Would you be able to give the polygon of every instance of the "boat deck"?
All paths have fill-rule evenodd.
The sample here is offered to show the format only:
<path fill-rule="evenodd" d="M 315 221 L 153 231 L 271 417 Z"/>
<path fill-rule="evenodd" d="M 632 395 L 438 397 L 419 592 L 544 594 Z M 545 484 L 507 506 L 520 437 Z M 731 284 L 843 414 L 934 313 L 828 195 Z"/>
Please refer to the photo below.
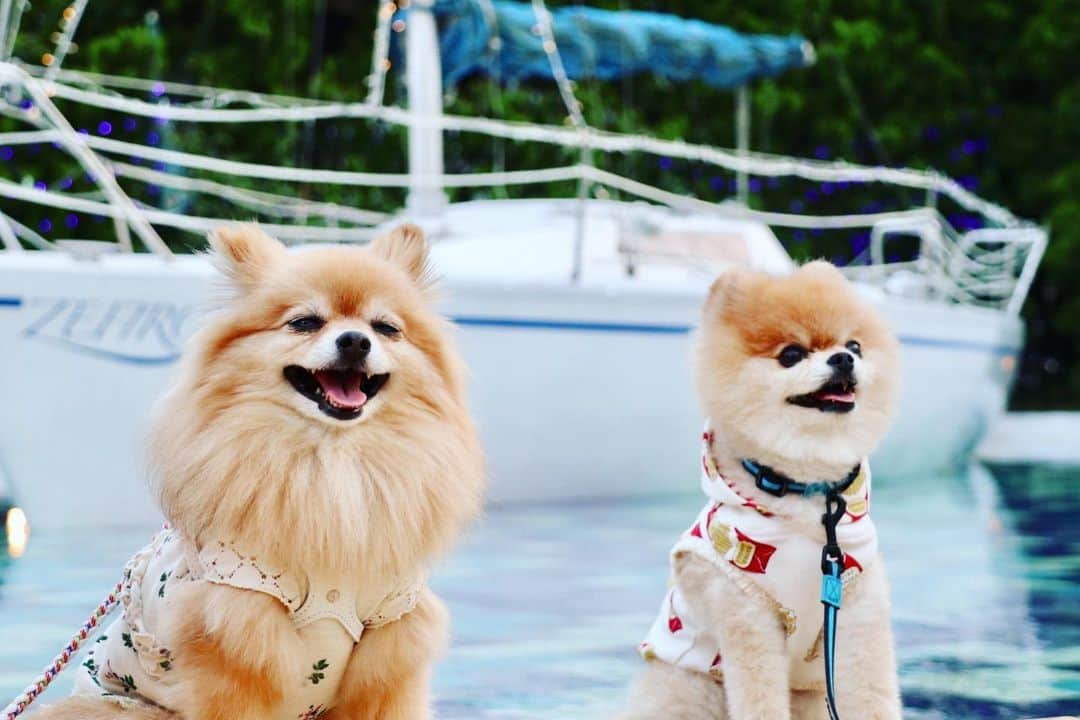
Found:
<path fill-rule="evenodd" d="M 633 288 L 637 292 L 679 292 L 701 297 L 721 266 L 736 264 L 779 273 L 793 268 L 792 261 L 766 224 L 712 214 L 680 213 L 645 204 L 593 200 L 586 202 L 579 287 L 618 290 Z M 503 200 L 466 202 L 450 205 L 438 221 L 424 226 L 434 241 L 433 255 L 440 272 L 455 283 L 511 285 L 567 286 L 572 280 L 580 204 L 573 200 Z"/>
<path fill-rule="evenodd" d="M 1016 719 L 1070 714 L 1080 707 L 1080 529 L 1072 519 L 1080 509 L 1076 472 L 1050 475 L 1038 470 L 994 479 L 978 469 L 971 476 L 934 477 L 892 482 L 877 477 L 874 510 L 893 582 L 894 618 L 907 719 L 912 720 Z M 656 500 L 509 506 L 493 509 L 432 581 L 453 611 L 455 638 L 449 656 L 437 669 L 435 687 L 440 717 L 446 720 L 578 720 L 608 718 L 624 699 L 626 687 L 641 665 L 634 648 L 653 618 L 664 589 L 667 548 L 697 510 L 696 477 L 686 477 L 687 493 Z M 23 558 L 0 560 L 0 696 L 12 696 L 46 663 L 115 580 L 131 552 L 147 540 L 152 528 L 126 530 L 43 532 L 32 536 Z M 45 700 L 65 694 L 71 679 L 63 676 Z"/>

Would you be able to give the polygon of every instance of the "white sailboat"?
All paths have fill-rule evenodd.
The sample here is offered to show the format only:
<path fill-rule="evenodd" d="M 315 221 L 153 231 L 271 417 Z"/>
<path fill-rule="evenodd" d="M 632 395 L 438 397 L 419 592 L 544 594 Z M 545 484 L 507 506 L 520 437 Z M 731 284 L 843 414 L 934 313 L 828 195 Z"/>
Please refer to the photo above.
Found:
<path fill-rule="evenodd" d="M 370 94 L 364 102 L 333 103 L 67 71 L 55 65 L 34 72 L 12 59 L 0 64 L 3 113 L 27 122 L 27 130 L 0 134 L 0 147 L 53 142 L 79 160 L 100 186 L 99 198 L 88 198 L 0 178 L 0 197 L 112 217 L 117 242 L 49 242 L 11 216 L 0 215 L 0 470 L 34 526 L 109 523 L 151 521 L 157 516 L 139 465 L 141 436 L 151 405 L 201 314 L 212 271 L 203 256 L 173 255 L 154 229 L 164 226 L 202 233 L 227 219 L 190 216 L 137 205 L 125 193 L 119 179 L 217 195 L 235 204 L 237 218 L 263 212 L 270 232 L 289 242 L 362 242 L 402 218 L 421 223 L 433 238 L 435 262 L 444 279 L 444 311 L 455 320 L 473 380 L 473 403 L 490 458 L 493 501 L 544 500 L 650 493 L 683 487 L 693 476 L 700 419 L 689 373 L 691 330 L 706 289 L 717 272 L 733 262 L 781 274 L 794 266 L 771 227 L 869 229 L 868 263 L 846 269 L 866 296 L 881 307 L 902 340 L 905 388 L 898 423 L 877 460 L 884 476 L 941 469 L 964 458 L 988 421 L 1002 411 L 1024 339 L 1019 312 L 1045 247 L 1046 232 L 933 172 L 802 160 L 713 147 L 605 132 L 584 124 L 544 3 L 532 3 L 538 43 L 567 103 L 568 127 L 444 114 L 437 15 L 445 3 L 413 0 L 406 11 L 384 3 L 379 10 Z M 136 116 L 211 123 L 294 122 L 347 117 L 408 126 L 409 173 L 397 175 L 276 167 L 189 154 L 75 131 L 54 103 L 58 99 Z M 802 178 L 811 182 L 889 184 L 917 191 L 923 207 L 866 214 L 816 216 L 754 210 L 744 201 L 749 176 Z M 596 157 L 629 151 L 696 160 L 739 175 L 739 197 L 718 203 L 673 193 L 600 168 Z M 566 167 L 457 174 L 443 172 L 443 133 L 449 130 L 580 150 L 580 162 Z M 408 188 L 408 205 L 393 215 L 230 186 L 229 177 L 256 177 L 331 185 L 372 185 Z M 577 197 L 446 202 L 444 188 L 534 184 L 558 179 L 577 181 Z M 383 104 L 391 23 L 406 19 L 408 109 Z M 945 200 L 981 216 L 987 227 L 962 233 L 934 207 Z M 916 237 L 920 255 L 909 262 L 886 262 L 886 243 L 897 235 Z M 126 161 L 133 156 L 212 174 L 213 180 L 170 174 Z M 529 6 L 497 0 L 470 0 L 481 12 L 523 12 Z M 138 98 L 147 92 L 172 97 L 169 105 Z M 132 233 L 148 251 L 132 252 Z"/>

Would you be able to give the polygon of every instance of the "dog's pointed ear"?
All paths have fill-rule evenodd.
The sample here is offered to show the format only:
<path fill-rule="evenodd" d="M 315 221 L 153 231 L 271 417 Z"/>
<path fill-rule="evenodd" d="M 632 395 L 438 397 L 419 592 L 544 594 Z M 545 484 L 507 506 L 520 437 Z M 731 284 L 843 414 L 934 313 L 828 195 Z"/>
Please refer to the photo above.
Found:
<path fill-rule="evenodd" d="M 433 271 L 430 264 L 429 245 L 422 229 L 414 224 L 406 223 L 397 227 L 389 233 L 378 237 L 373 241 L 371 248 L 374 253 L 405 271 L 421 289 L 428 289 L 434 282 Z"/>
<path fill-rule="evenodd" d="M 818 259 L 806 263 L 798 268 L 798 272 L 807 276 L 812 277 L 830 280 L 845 280 L 843 273 L 832 263 L 826 260 Z"/>
<path fill-rule="evenodd" d="M 248 223 L 220 227 L 209 235 L 209 242 L 215 264 L 233 286 L 240 290 L 248 290 L 255 286 L 287 253 L 284 245 L 264 232 L 257 224 Z"/>
<path fill-rule="evenodd" d="M 722 311 L 734 303 L 740 293 L 740 289 L 746 281 L 747 271 L 737 267 L 733 267 L 723 271 L 714 281 L 709 289 L 706 301 L 704 305 L 705 315 L 709 316 Z"/>

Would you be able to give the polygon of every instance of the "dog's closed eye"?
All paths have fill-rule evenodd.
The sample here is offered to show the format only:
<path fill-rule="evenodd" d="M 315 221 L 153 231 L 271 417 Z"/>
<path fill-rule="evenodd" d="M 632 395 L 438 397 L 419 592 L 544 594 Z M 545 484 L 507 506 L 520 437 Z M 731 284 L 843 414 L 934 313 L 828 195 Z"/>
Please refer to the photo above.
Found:
<path fill-rule="evenodd" d="M 317 332 L 326 324 L 324 319 L 316 315 L 304 315 L 288 321 L 288 326 L 294 331 L 302 333 L 310 333 Z"/>
<path fill-rule="evenodd" d="M 401 330 L 397 326 L 384 320 L 376 320 L 371 323 L 372 329 L 376 332 L 384 336 L 393 338 L 401 334 Z"/>

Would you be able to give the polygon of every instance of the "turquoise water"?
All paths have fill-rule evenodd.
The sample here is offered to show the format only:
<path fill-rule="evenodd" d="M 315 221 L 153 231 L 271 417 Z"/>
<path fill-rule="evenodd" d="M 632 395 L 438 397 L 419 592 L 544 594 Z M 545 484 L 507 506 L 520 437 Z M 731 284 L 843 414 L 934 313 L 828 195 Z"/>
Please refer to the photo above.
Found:
<path fill-rule="evenodd" d="M 894 616 L 906 716 L 917 720 L 1039 717 L 1080 713 L 1080 470 L 1015 468 L 990 473 L 976 467 L 963 475 L 899 480 L 875 477 L 874 512 L 893 584 Z M 607 718 L 621 702 L 630 679 L 641 667 L 634 648 L 651 622 L 665 584 L 667 549 L 700 507 L 700 496 L 688 494 L 634 501 L 514 506 L 492 509 L 432 581 L 454 612 L 454 646 L 435 677 L 438 708 L 444 720 L 538 720 Z M 0 696 L 13 697 L 54 654 L 113 584 L 130 554 L 147 540 L 153 529 L 99 532 L 36 533 L 21 558 L 0 561 Z M 54 698 L 68 691 L 70 677 L 49 693 Z"/>

